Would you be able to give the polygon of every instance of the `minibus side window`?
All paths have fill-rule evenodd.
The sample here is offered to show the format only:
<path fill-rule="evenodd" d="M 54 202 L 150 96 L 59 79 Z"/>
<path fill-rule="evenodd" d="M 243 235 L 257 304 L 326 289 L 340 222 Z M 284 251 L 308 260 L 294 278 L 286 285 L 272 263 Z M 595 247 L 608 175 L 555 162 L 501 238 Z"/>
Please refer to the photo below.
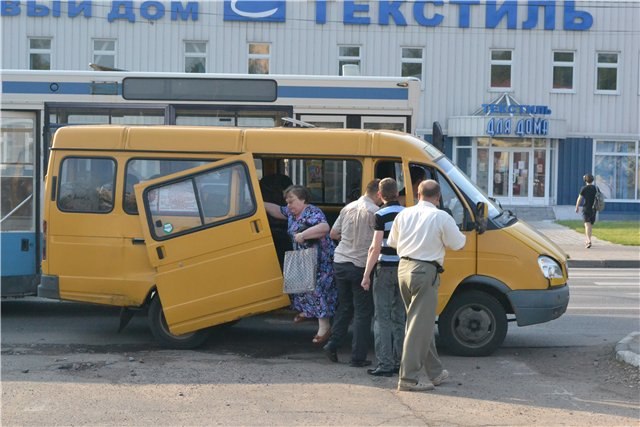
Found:
<path fill-rule="evenodd" d="M 203 165 L 209 162 L 208 160 L 160 159 L 131 159 L 127 164 L 125 168 L 125 176 L 123 206 L 124 211 L 130 214 L 138 214 L 138 210 L 133 187 L 137 183 L 193 168 Z"/>
<path fill-rule="evenodd" d="M 359 198 L 362 194 L 362 165 L 358 160 L 325 159 L 318 158 L 314 159 L 292 159 L 281 159 L 284 165 L 284 174 L 290 178 L 294 184 L 306 186 L 311 194 L 311 203 L 319 205 L 344 205 Z"/>
<path fill-rule="evenodd" d="M 448 212 L 454 219 L 459 228 L 462 230 L 465 216 L 465 210 L 464 205 L 459 198 L 449 182 L 438 170 L 437 173 L 437 180 L 440 185 L 441 193 L 441 204 L 440 208 Z"/>
<path fill-rule="evenodd" d="M 114 159 L 106 158 L 93 158 L 67 157 L 62 162 L 59 176 L 58 207 L 61 211 L 67 212 L 90 213 L 107 213 L 112 211 L 114 204 L 114 193 L 116 173 L 116 163 Z"/>
<path fill-rule="evenodd" d="M 253 214 L 257 210 L 253 188 L 245 164 L 235 163 L 174 181 L 151 187 L 144 193 L 145 204 L 148 208 L 151 233 L 155 240 L 164 240 L 214 226 L 244 218 Z"/>

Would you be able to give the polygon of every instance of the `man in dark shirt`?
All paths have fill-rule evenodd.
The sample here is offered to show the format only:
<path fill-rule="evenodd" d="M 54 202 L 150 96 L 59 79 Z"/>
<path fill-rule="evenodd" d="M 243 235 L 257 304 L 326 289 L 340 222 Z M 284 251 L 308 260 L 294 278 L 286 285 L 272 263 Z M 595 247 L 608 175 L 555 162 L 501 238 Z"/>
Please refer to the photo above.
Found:
<path fill-rule="evenodd" d="M 593 207 L 597 191 L 594 182 L 594 176 L 588 173 L 583 176 L 585 184 L 580 191 L 576 202 L 575 211 L 578 214 L 580 205 L 582 205 L 582 215 L 584 222 L 586 239 L 585 244 L 585 248 L 591 248 L 592 244 L 591 240 L 592 232 L 592 226 L 596 220 L 596 211 Z"/>
<path fill-rule="evenodd" d="M 368 290 L 371 284 L 371 276 L 376 266 L 373 290 L 373 295 L 375 311 L 374 324 L 375 352 L 379 364 L 374 368 L 366 370 L 370 375 L 390 377 L 399 370 L 404 338 L 405 318 L 405 308 L 400 292 L 398 281 L 398 268 L 399 258 L 395 249 L 387 245 L 387 238 L 395 217 L 403 208 L 398 201 L 398 187 L 396 181 L 392 178 L 386 178 L 380 181 L 378 193 L 384 204 L 375 214 L 374 236 L 370 246 L 365 270 L 361 285 L 363 289 Z"/>

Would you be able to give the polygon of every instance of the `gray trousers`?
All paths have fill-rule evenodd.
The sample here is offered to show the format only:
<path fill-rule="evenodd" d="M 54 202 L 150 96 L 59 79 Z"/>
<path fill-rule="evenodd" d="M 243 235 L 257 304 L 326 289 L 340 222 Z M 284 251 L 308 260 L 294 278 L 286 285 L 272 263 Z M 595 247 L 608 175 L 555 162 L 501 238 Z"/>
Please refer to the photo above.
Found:
<path fill-rule="evenodd" d="M 407 313 L 406 328 L 400 372 L 400 381 L 413 382 L 418 382 L 421 371 L 425 371 L 429 379 L 437 377 L 443 369 L 435 344 L 434 330 L 439 284 L 440 280 L 435 266 L 425 262 L 401 259 L 399 264 L 398 275 L 400 289 Z"/>
<path fill-rule="evenodd" d="M 405 321 L 406 317 L 405 308 L 400 292 L 398 281 L 398 270 L 397 266 L 378 265 L 376 269 L 373 283 L 374 315 L 375 354 L 378 360 L 378 365 L 382 370 L 389 371 L 400 366 L 405 330 Z"/>

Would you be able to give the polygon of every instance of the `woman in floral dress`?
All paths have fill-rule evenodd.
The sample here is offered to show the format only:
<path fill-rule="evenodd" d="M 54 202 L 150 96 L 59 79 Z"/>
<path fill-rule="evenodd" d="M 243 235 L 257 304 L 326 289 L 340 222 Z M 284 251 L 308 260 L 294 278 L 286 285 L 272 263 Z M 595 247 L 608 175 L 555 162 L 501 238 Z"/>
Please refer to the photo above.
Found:
<path fill-rule="evenodd" d="M 298 322 L 314 318 L 318 318 L 318 331 L 312 341 L 316 345 L 324 344 L 330 337 L 330 319 L 334 314 L 337 302 L 337 289 L 334 282 L 333 263 L 334 243 L 329 237 L 330 227 L 323 212 L 316 206 L 309 204 L 310 193 L 304 186 L 292 185 L 285 190 L 284 194 L 287 205 L 282 207 L 275 204 L 265 202 L 266 210 L 271 217 L 288 220 L 288 233 L 294 243 L 302 249 L 311 247 L 315 245 L 318 249 L 318 262 L 317 281 L 315 290 L 311 292 L 292 295 L 292 307 L 300 313 L 293 320 Z"/>

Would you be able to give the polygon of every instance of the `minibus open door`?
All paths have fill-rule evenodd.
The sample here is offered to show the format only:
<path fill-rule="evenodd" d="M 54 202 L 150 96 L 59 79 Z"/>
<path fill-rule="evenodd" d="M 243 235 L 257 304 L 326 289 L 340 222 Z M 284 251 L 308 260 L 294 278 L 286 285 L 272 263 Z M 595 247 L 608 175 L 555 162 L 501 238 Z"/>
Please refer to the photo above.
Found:
<path fill-rule="evenodd" d="M 170 334 L 186 334 L 246 316 L 287 306 L 290 298 L 282 292 L 282 276 L 272 239 L 254 165 L 253 156 L 244 154 L 135 185 L 135 190 L 148 257 L 156 272 L 155 285 Z"/>

